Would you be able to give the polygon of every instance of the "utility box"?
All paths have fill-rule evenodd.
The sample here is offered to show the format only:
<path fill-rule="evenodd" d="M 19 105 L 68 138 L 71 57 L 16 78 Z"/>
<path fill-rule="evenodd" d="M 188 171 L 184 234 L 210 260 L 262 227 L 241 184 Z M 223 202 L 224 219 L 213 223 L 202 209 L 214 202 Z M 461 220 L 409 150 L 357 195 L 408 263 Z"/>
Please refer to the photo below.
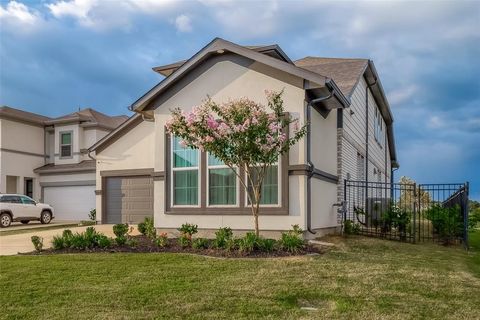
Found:
<path fill-rule="evenodd" d="M 367 198 L 366 207 L 366 213 L 365 222 L 367 227 L 376 227 L 380 225 L 383 216 L 390 208 L 391 202 L 391 198 Z"/>

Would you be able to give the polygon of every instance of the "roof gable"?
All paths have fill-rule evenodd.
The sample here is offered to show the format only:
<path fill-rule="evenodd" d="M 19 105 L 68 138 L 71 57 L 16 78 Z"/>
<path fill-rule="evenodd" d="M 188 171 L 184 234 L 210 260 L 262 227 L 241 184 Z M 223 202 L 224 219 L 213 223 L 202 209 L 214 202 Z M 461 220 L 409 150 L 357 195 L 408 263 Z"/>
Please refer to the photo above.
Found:
<path fill-rule="evenodd" d="M 296 76 L 305 80 L 305 89 L 322 88 L 329 86 L 335 91 L 335 96 L 341 106 L 349 106 L 349 100 L 338 90 L 333 80 L 317 73 L 298 67 L 290 63 L 233 43 L 219 38 L 216 38 L 188 60 L 182 64 L 166 78 L 150 90 L 138 100 L 132 104 L 131 110 L 138 112 L 143 111 L 155 97 L 161 94 L 199 64 L 211 57 L 215 55 L 220 55 L 226 52 L 237 54 L 271 67 Z"/>

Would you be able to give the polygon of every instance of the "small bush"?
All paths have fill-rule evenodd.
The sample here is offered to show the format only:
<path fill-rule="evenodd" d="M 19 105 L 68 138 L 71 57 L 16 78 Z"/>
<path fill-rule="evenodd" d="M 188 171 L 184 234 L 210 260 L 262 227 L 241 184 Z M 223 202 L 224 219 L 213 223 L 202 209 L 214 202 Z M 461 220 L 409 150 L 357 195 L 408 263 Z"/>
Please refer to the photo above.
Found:
<path fill-rule="evenodd" d="M 277 241 L 273 239 L 258 238 L 257 242 L 258 244 L 258 249 L 264 252 L 270 252 L 274 251 L 277 243 Z"/>
<path fill-rule="evenodd" d="M 115 241 L 118 245 L 122 245 L 126 244 L 127 240 L 128 240 L 127 237 L 129 230 L 129 225 L 127 224 L 115 224 L 113 227 L 113 231 L 115 235 L 116 236 Z"/>
<path fill-rule="evenodd" d="M 54 250 L 60 250 L 66 248 L 64 238 L 61 236 L 54 236 L 52 242 L 52 246 Z"/>
<path fill-rule="evenodd" d="M 103 249 L 111 247 L 112 243 L 112 240 L 108 237 L 102 234 L 99 234 L 97 237 L 97 243 L 98 247 L 103 248 Z"/>
<path fill-rule="evenodd" d="M 139 242 L 135 239 L 133 238 L 129 238 L 127 239 L 125 244 L 130 247 L 133 248 L 137 247 L 138 243 Z"/>
<path fill-rule="evenodd" d="M 155 245 L 162 248 L 167 246 L 168 242 L 168 238 L 167 233 L 162 233 L 158 235 L 158 237 L 153 240 Z"/>
<path fill-rule="evenodd" d="M 192 236 L 198 232 L 198 227 L 197 225 L 185 223 L 186 224 L 182 224 L 181 228 L 177 229 L 182 233 L 182 235 L 190 236 L 189 237 L 191 240 Z"/>
<path fill-rule="evenodd" d="M 182 234 L 178 239 L 178 244 L 183 248 L 189 247 L 191 243 L 191 239 L 188 235 Z"/>
<path fill-rule="evenodd" d="M 90 209 L 89 216 L 88 214 L 90 220 L 95 221 L 96 221 L 96 209 L 92 209 L 91 211 Z"/>
<path fill-rule="evenodd" d="M 231 238 L 232 240 L 233 234 L 232 229 L 228 227 L 224 227 L 215 232 L 216 237 L 213 242 L 213 246 L 216 248 L 225 248 L 227 243 Z"/>
<path fill-rule="evenodd" d="M 255 233 L 251 232 L 247 232 L 244 237 L 239 239 L 238 246 L 239 251 L 245 253 L 249 253 L 256 249 L 258 246 L 258 238 Z"/>
<path fill-rule="evenodd" d="M 31 239 L 33 245 L 36 251 L 40 252 L 43 248 L 43 238 L 38 236 L 32 236 Z"/>
<path fill-rule="evenodd" d="M 65 248 L 67 248 L 71 247 L 71 239 L 73 236 L 73 234 L 71 230 L 67 229 L 65 229 L 62 234 L 62 236 L 64 243 Z"/>
<path fill-rule="evenodd" d="M 351 220 L 346 220 L 344 223 L 344 234 L 349 235 L 359 234 L 360 232 L 360 225 L 356 223 L 355 223 Z"/>
<path fill-rule="evenodd" d="M 90 242 L 86 239 L 83 233 L 76 233 L 72 236 L 71 241 L 71 245 L 70 247 L 74 249 L 83 250 L 89 247 Z"/>
<path fill-rule="evenodd" d="M 434 233 L 436 233 L 445 244 L 449 244 L 456 238 L 462 236 L 463 232 L 463 218 L 461 214 L 461 209 L 459 205 L 456 205 L 452 207 L 443 207 L 440 205 L 435 205 L 428 209 L 425 213 L 426 218 L 431 221 L 433 228 Z"/>
<path fill-rule="evenodd" d="M 240 239 L 237 239 L 231 238 L 226 241 L 225 246 L 224 248 L 229 251 L 231 251 L 238 250 L 239 248 L 240 243 Z"/>
<path fill-rule="evenodd" d="M 145 235 L 146 235 L 146 226 L 145 222 L 140 222 L 139 224 L 138 222 L 137 228 L 140 234 Z"/>
<path fill-rule="evenodd" d="M 291 253 L 296 253 L 300 251 L 304 246 L 304 241 L 302 237 L 300 236 L 303 234 L 303 230 L 299 228 L 299 226 L 298 225 L 294 225 L 292 230 L 286 231 L 288 232 L 283 232 L 281 237 L 280 244 L 282 249 Z"/>
<path fill-rule="evenodd" d="M 194 240 L 193 239 L 192 246 L 195 249 L 208 249 L 209 245 L 209 243 L 208 239 L 202 238 L 198 238 Z"/>
<path fill-rule="evenodd" d="M 141 233 L 147 236 L 148 238 L 153 239 L 156 237 L 156 230 L 154 226 L 154 222 L 153 218 L 149 217 L 146 217 L 143 223 L 144 233 Z M 140 230 L 140 225 L 139 227 L 139 232 Z"/>
<path fill-rule="evenodd" d="M 126 236 L 122 236 L 118 237 L 118 236 L 114 239 L 118 246 L 119 245 L 124 245 L 126 244 L 128 239 L 127 238 Z"/>

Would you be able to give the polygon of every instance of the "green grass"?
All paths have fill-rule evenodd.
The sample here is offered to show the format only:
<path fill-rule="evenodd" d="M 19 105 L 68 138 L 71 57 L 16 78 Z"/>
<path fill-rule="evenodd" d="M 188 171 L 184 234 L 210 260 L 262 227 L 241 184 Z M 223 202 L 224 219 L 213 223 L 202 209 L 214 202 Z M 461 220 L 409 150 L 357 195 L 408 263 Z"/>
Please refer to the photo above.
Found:
<path fill-rule="evenodd" d="M 338 244 L 332 251 L 320 256 L 267 259 L 220 259 L 178 254 L 89 254 L 42 256 L 17 256 L 0 258 L 0 300 L 2 307 L 0 319 L 191 319 L 402 319 L 478 319 L 480 314 L 480 276 L 477 272 L 480 243 L 480 234 L 471 235 L 473 249 L 469 252 L 457 247 L 444 247 L 436 245 L 415 245 L 356 237 L 347 239 L 329 238 Z M 313 311 L 302 310 L 301 307 L 314 307 Z"/>

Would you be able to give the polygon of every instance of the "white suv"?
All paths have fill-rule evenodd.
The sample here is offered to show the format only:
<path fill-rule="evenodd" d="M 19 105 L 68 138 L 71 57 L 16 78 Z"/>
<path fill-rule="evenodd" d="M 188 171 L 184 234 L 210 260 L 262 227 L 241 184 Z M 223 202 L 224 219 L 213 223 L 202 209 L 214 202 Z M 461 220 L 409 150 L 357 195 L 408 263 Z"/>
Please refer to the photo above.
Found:
<path fill-rule="evenodd" d="M 0 227 L 4 228 L 10 226 L 11 222 L 19 222 L 26 224 L 33 220 L 38 220 L 43 224 L 49 224 L 54 217 L 54 210 L 50 205 L 39 203 L 27 196 L 16 194 L 0 194 Z"/>

